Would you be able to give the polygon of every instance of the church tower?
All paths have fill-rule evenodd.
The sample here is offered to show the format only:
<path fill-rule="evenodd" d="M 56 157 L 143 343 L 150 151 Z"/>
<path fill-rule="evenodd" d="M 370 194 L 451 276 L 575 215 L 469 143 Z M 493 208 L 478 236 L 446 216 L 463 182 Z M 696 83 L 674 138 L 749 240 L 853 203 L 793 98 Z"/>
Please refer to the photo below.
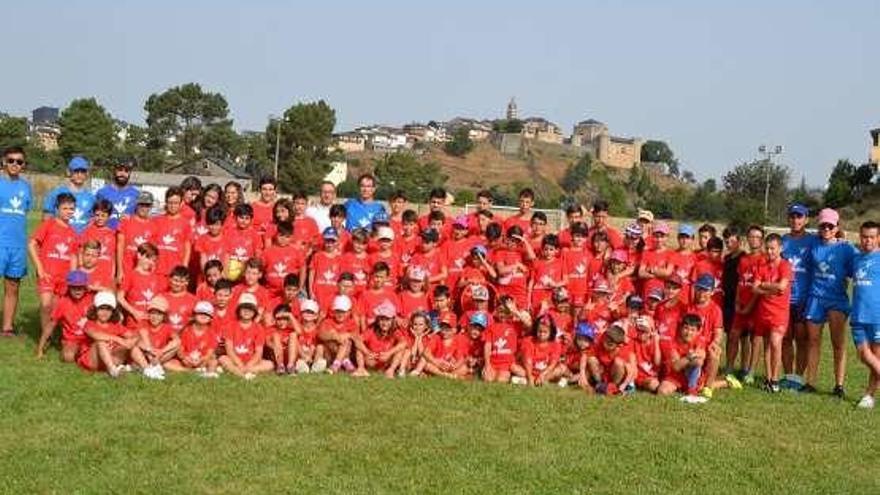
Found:
<path fill-rule="evenodd" d="M 507 106 L 506 115 L 506 120 L 517 120 L 518 116 L 517 104 L 516 104 L 514 96 L 513 98 L 512 96 Z"/>

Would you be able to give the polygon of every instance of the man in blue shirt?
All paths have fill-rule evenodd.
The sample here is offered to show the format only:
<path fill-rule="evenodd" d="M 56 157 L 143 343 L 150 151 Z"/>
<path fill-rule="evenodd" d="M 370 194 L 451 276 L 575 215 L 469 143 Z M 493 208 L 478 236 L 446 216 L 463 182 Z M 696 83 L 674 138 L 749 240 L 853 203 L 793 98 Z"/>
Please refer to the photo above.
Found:
<path fill-rule="evenodd" d="M 132 169 L 134 165 L 134 160 L 122 160 L 115 164 L 113 172 L 113 182 L 107 184 L 97 191 L 96 196 L 97 200 L 106 199 L 112 204 L 112 211 L 107 225 L 115 231 L 121 219 L 134 213 L 137 197 L 139 192 L 137 188 L 129 184 Z"/>
<path fill-rule="evenodd" d="M 816 235 L 807 233 L 806 228 L 809 221 L 809 209 L 801 204 L 791 204 L 788 209 L 789 232 L 783 236 L 782 256 L 791 264 L 793 275 L 791 286 L 789 329 L 783 340 L 783 367 L 785 375 L 779 384 L 784 388 L 800 389 L 803 385 L 802 377 L 806 366 L 808 346 L 805 315 L 806 303 L 811 281 L 811 249 L 820 242 Z"/>
<path fill-rule="evenodd" d="M 805 373 L 806 383 L 802 391 L 814 392 L 817 379 L 821 350 L 821 333 L 826 321 L 829 325 L 833 352 L 835 386 L 832 393 L 840 399 L 845 398 L 844 385 L 846 366 L 846 322 L 850 307 L 847 290 L 848 280 L 852 275 L 853 262 L 856 252 L 855 246 L 838 237 L 839 214 L 834 210 L 826 207 L 817 214 L 820 242 L 812 248 L 811 255 L 812 276 L 805 314 L 807 322 L 808 345 L 807 364 Z"/>
<path fill-rule="evenodd" d="M 18 302 L 20 281 L 26 275 L 27 265 L 27 247 L 26 216 L 32 202 L 32 194 L 30 184 L 21 177 L 21 173 L 25 167 L 26 161 L 24 150 L 19 147 L 9 147 L 3 151 L 3 174 L 0 178 L 0 273 L 5 279 L 1 336 L 11 336 L 15 334 L 13 324 Z"/>
<path fill-rule="evenodd" d="M 81 156 L 75 156 L 68 162 L 68 183 L 57 187 L 49 192 L 43 200 L 43 219 L 54 216 L 56 196 L 64 192 L 72 194 L 76 200 L 76 208 L 70 224 L 77 233 L 81 233 L 89 223 L 95 202 L 95 196 L 89 189 L 87 184 L 89 165 L 88 160 Z"/>
<path fill-rule="evenodd" d="M 865 394 L 859 402 L 857 407 L 870 409 L 875 407 L 874 397 L 880 381 L 880 223 L 873 221 L 866 221 L 860 227 L 860 252 L 856 255 L 853 265 L 853 297 L 851 319 L 852 336 L 861 361 L 869 368 L 869 379 Z"/>
<path fill-rule="evenodd" d="M 375 184 L 375 177 L 370 174 L 364 174 L 359 177 L 358 182 L 360 194 L 360 198 L 356 199 L 352 198 L 346 201 L 344 205 L 346 210 L 346 230 L 351 231 L 358 228 L 370 229 L 375 216 L 380 212 L 385 212 L 384 206 L 374 199 L 376 187 Z"/>

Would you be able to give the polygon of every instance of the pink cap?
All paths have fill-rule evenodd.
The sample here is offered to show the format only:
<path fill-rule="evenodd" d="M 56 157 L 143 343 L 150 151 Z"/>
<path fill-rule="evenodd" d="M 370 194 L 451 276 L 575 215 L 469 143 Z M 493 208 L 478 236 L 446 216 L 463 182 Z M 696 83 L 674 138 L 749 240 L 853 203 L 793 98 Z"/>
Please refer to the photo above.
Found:
<path fill-rule="evenodd" d="M 592 288 L 593 292 L 610 293 L 611 291 L 610 287 L 607 282 L 604 278 L 596 278 L 592 284 Z"/>
<path fill-rule="evenodd" d="M 661 221 L 654 224 L 653 231 L 655 233 L 662 233 L 668 235 L 671 230 L 669 224 L 665 222 Z"/>
<path fill-rule="evenodd" d="M 467 215 L 459 215 L 454 219 L 453 226 L 461 227 L 464 228 L 468 228 L 469 224 L 469 223 Z"/>
<path fill-rule="evenodd" d="M 427 273 L 422 267 L 416 266 L 412 266 L 408 268 L 407 275 L 409 279 L 415 280 L 419 280 L 424 281 L 427 277 Z"/>
<path fill-rule="evenodd" d="M 620 262 L 627 263 L 629 258 L 627 251 L 622 249 L 616 249 L 612 251 L 610 258 L 611 260 Z"/>
<path fill-rule="evenodd" d="M 374 313 L 376 317 L 393 318 L 396 316 L 397 312 L 395 305 L 391 302 L 386 300 L 374 308 Z"/>
<path fill-rule="evenodd" d="M 818 214 L 818 224 L 829 224 L 838 225 L 839 221 L 839 215 L 837 211 L 833 209 L 829 208 L 823 208 Z"/>

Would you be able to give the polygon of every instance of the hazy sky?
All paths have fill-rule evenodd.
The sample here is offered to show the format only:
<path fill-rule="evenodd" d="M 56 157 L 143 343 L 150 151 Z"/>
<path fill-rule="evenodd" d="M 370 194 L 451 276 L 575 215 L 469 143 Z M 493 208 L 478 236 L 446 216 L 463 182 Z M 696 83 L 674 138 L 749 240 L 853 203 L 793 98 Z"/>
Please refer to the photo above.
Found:
<path fill-rule="evenodd" d="M 755 157 L 759 143 L 785 145 L 784 161 L 812 184 L 821 185 L 837 158 L 867 161 L 869 128 L 880 126 L 880 1 L 696 1 L 558 2 L 470 1 L 416 2 L 148 1 L 46 1 L 6 2 L 0 55 L 5 64 L 0 85 L 0 110 L 23 116 L 38 105 L 65 106 L 75 97 L 94 96 L 117 118 L 141 124 L 146 96 L 192 80 L 227 96 L 237 129 L 263 129 L 269 113 L 278 113 L 298 100 L 324 98 L 337 110 L 338 131 L 369 123 L 397 124 L 458 116 L 501 117 L 509 97 L 517 97 L 521 116 L 540 115 L 562 125 L 567 134 L 576 121 L 592 117 L 607 123 L 614 134 L 667 140 L 686 167 L 702 178 L 718 177 L 735 164 Z"/>

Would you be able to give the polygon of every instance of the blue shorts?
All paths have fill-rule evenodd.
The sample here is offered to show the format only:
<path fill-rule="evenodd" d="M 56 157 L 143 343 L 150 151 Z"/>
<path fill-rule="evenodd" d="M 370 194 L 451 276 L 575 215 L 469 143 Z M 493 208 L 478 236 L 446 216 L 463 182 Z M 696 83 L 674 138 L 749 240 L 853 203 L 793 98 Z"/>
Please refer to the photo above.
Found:
<path fill-rule="evenodd" d="M 880 344 L 880 324 L 860 323 L 852 322 L 851 327 L 852 337 L 854 342 L 857 347 L 865 343 L 870 344 Z"/>
<path fill-rule="evenodd" d="M 833 310 L 842 313 L 848 317 L 850 310 L 850 304 L 848 299 L 844 296 L 839 298 L 828 298 L 810 297 L 807 303 L 805 314 L 806 320 L 814 323 L 821 324 L 826 323 L 828 312 Z"/>
<path fill-rule="evenodd" d="M 25 247 L 0 247 L 0 275 L 6 278 L 13 279 L 22 279 L 27 273 L 27 252 Z"/>
<path fill-rule="evenodd" d="M 806 316 L 805 312 L 806 308 L 806 301 L 801 300 L 796 302 L 794 301 L 790 302 L 789 321 L 790 324 L 797 323 L 804 323 L 806 320 Z"/>

